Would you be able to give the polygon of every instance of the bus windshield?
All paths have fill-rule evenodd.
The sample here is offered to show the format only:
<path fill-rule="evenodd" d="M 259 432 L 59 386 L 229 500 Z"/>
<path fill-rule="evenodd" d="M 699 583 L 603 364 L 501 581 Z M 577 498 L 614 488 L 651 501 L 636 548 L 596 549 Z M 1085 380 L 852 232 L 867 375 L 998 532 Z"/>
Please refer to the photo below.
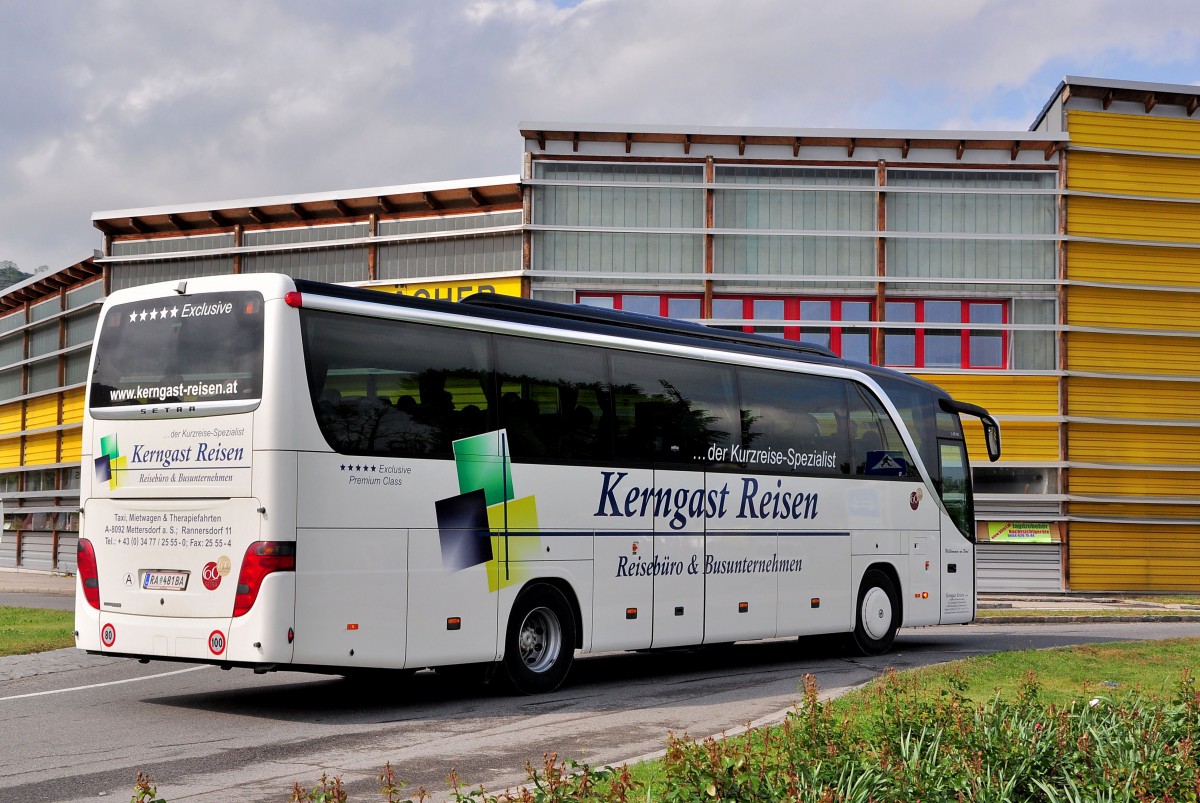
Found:
<path fill-rule="evenodd" d="M 225 292 L 199 294 L 126 303 L 110 308 L 99 330 L 91 383 L 90 408 L 125 409 L 167 403 L 254 401 L 261 395 L 263 356 L 263 296 L 256 292 Z"/>

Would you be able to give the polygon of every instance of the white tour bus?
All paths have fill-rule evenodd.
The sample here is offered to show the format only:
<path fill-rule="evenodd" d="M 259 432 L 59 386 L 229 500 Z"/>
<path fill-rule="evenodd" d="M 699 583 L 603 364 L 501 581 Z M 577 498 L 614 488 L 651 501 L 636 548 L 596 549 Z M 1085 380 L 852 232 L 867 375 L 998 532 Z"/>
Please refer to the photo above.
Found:
<path fill-rule="evenodd" d="M 242 667 L 343 673 L 483 664 L 501 668 L 521 692 L 551 691 L 564 680 L 576 651 L 644 650 L 822 633 L 846 633 L 868 655 L 888 650 L 899 627 L 969 622 L 975 616 L 974 530 L 969 467 L 959 413 L 981 417 L 991 459 L 999 453 L 999 429 L 985 411 L 898 372 L 843 361 L 821 347 L 624 313 L 480 294 L 455 305 L 266 274 L 191 279 L 119 290 L 106 301 L 98 328 L 86 404 L 75 636 L 80 649 L 108 655 Z"/>

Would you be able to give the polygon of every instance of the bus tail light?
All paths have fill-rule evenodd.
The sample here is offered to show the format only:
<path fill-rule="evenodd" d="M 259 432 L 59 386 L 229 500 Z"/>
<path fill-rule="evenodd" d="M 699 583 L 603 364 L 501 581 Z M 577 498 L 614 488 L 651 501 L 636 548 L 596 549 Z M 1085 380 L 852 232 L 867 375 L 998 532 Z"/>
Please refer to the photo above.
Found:
<path fill-rule="evenodd" d="M 92 608 L 100 610 L 99 584 L 97 564 L 94 549 L 90 541 L 85 538 L 79 538 L 77 546 L 77 572 L 79 576 L 86 601 Z"/>
<path fill-rule="evenodd" d="M 233 616 L 238 617 L 247 613 L 255 603 L 264 577 L 276 571 L 295 571 L 295 542 L 274 542 L 258 541 L 249 546 L 243 559 L 238 581 L 234 605 Z"/>

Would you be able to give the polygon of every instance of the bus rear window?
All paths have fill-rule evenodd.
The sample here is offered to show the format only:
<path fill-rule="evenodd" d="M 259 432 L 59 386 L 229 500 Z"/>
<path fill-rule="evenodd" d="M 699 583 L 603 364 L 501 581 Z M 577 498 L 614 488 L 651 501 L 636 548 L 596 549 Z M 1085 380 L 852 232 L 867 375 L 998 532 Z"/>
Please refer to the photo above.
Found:
<path fill-rule="evenodd" d="M 107 312 L 99 330 L 90 390 L 91 408 L 124 408 L 168 403 L 245 402 L 260 398 L 263 366 L 263 296 L 256 292 L 220 292 L 150 299 L 113 306 Z"/>

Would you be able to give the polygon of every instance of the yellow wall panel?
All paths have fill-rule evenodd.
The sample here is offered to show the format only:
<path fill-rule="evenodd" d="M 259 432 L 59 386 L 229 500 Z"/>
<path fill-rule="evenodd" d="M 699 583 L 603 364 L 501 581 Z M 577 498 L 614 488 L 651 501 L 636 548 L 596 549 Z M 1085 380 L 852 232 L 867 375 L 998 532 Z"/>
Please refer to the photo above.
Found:
<path fill-rule="evenodd" d="M 57 395 L 30 399 L 27 403 L 26 418 L 26 429 L 36 429 L 55 426 L 59 423 L 59 399 Z"/>
<path fill-rule="evenodd" d="M 1068 288 L 1066 308 L 1068 324 L 1074 326 L 1107 327 L 1152 330 L 1166 330 L 1200 332 L 1200 293 L 1140 291 L 1123 289 L 1073 286 Z"/>
<path fill-rule="evenodd" d="M 1183 472 L 1090 469 L 1074 468 L 1069 472 L 1070 493 L 1085 496 L 1191 497 L 1200 499 L 1200 470 Z"/>
<path fill-rule="evenodd" d="M 82 445 L 81 432 L 78 430 L 69 430 L 61 433 L 61 447 L 62 453 L 61 458 L 62 462 L 69 462 L 80 461 L 82 458 Z"/>
<path fill-rule="evenodd" d="M 82 423 L 83 418 L 85 395 L 85 389 L 79 388 L 74 390 L 68 391 L 63 394 L 63 402 L 62 423 Z"/>
<path fill-rule="evenodd" d="M 1060 460 L 1059 451 L 1059 432 L 1057 423 L 1001 422 L 1002 462 L 1044 462 Z M 984 464 L 988 462 L 986 446 L 983 437 L 982 425 L 974 417 L 962 416 L 970 460 L 976 464 Z"/>
<path fill-rule="evenodd" d="M 1200 421 L 1200 384 L 1183 382 L 1132 380 L 1112 378 L 1069 377 L 1067 381 L 1067 406 L 1069 415 L 1102 418 L 1122 418 L 1156 420 Z"/>
<path fill-rule="evenodd" d="M 24 465 L 31 465 L 52 464 L 58 462 L 58 433 L 51 432 L 26 437 L 25 442 Z"/>
<path fill-rule="evenodd" d="M 955 399 L 982 406 L 994 415 L 1040 415 L 1053 416 L 1058 414 L 1058 378 L 1051 376 L 1016 376 L 999 372 L 993 375 L 918 375 L 919 377 L 944 389 Z"/>
<path fill-rule="evenodd" d="M 1200 338 L 1141 335 L 1128 335 L 1082 332 L 1069 332 L 1067 339 L 1067 366 L 1069 370 L 1103 373 L 1188 376 L 1200 374 Z"/>
<path fill-rule="evenodd" d="M 17 402 L 0 406 L 0 434 L 20 432 L 23 429 L 22 418 L 23 411 L 21 402 Z"/>
<path fill-rule="evenodd" d="M 1072 461 L 1096 463 L 1186 465 L 1200 465 L 1200 428 L 1106 425 L 1070 423 L 1068 427 L 1069 457 Z"/>
<path fill-rule="evenodd" d="M 1200 198 L 1200 160 L 1157 157 L 1093 153 L 1077 150 L 1069 155 L 1067 163 L 1067 186 L 1069 190 L 1137 196 L 1151 196 L 1169 198 Z M 1194 137 L 1200 130 L 1198 126 L 1193 132 Z"/>
<path fill-rule="evenodd" d="M 1120 284 L 1160 285 L 1171 287 L 1200 287 L 1200 249 L 1171 248 L 1107 243 L 1067 242 L 1067 277 L 1074 281 L 1090 281 Z M 1070 288 L 1070 293 L 1079 288 Z"/>
<path fill-rule="evenodd" d="M 1071 196 L 1068 201 L 1067 229 L 1069 235 L 1130 240 L 1200 243 L 1200 203 L 1184 203 Z"/>
<path fill-rule="evenodd" d="M 1094 517 L 1114 517 L 1140 520 L 1155 519 L 1200 519 L 1200 500 L 1195 504 L 1190 503 L 1178 504 L 1152 504 L 1093 502 L 1072 501 L 1070 505 L 1070 515 Z"/>
<path fill-rule="evenodd" d="M 8 439 L 0 440 L 0 468 L 13 468 L 21 465 L 21 438 L 12 438 Z"/>
<path fill-rule="evenodd" d="M 1200 591 L 1200 526 L 1071 522 L 1068 555 L 1070 570 L 1069 586 L 1073 590 L 1103 590 L 1158 591 L 1177 590 Z"/>
<path fill-rule="evenodd" d="M 1169 118 L 1086 111 L 1067 111 L 1067 125 L 1071 145 L 1132 151 L 1189 154 L 1200 154 L 1200 119 Z M 1071 153 L 1068 158 L 1073 160 L 1077 154 Z"/>

